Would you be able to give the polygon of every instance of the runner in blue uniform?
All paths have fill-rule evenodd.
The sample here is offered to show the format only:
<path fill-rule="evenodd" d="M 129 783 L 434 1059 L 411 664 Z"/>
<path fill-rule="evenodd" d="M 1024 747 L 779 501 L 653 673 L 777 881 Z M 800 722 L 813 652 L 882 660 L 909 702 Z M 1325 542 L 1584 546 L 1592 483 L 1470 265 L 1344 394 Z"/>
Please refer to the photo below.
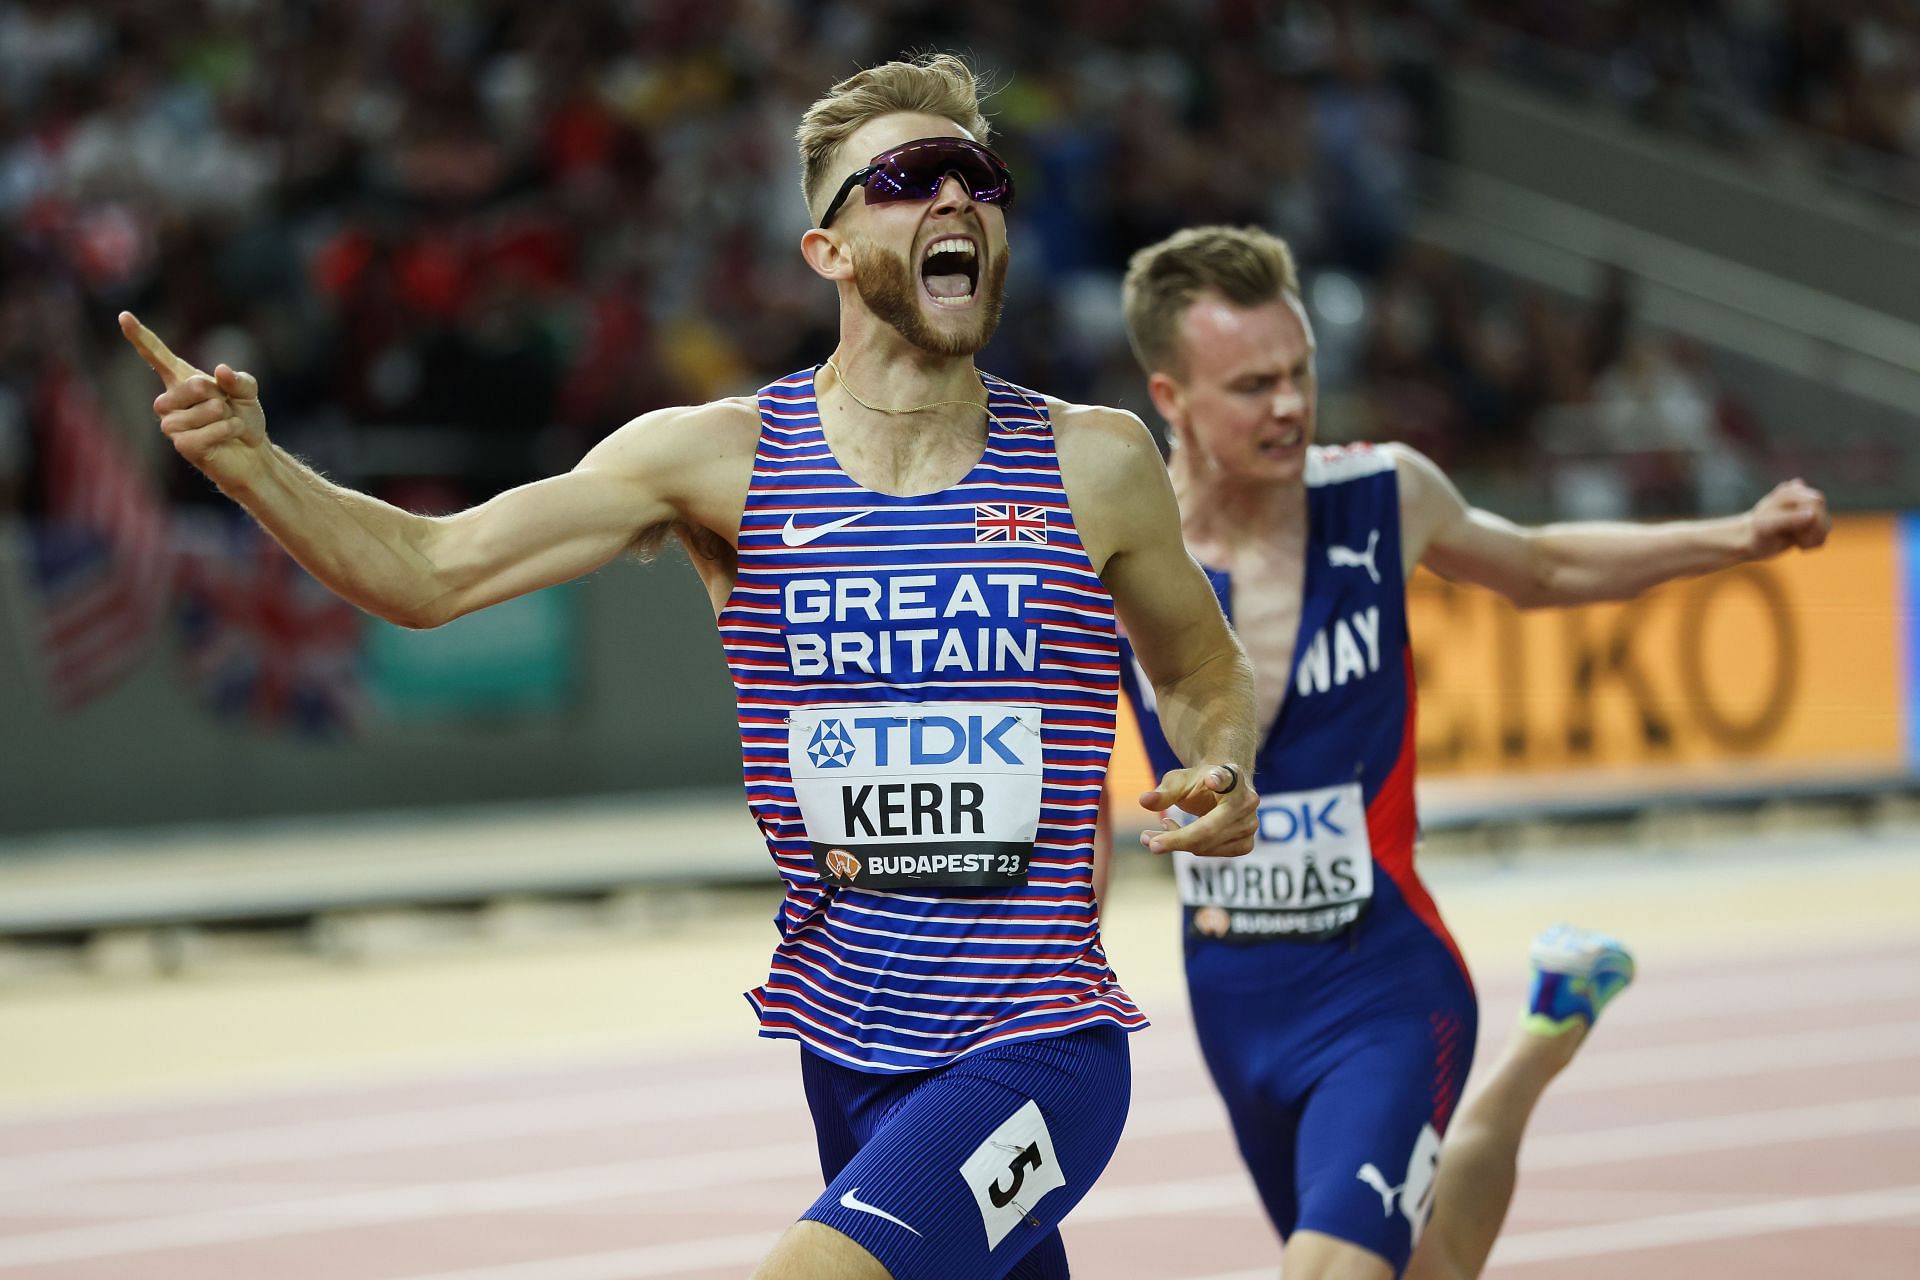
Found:
<path fill-rule="evenodd" d="M 1485 585 L 1524 607 L 1623 599 L 1663 582 L 1822 542 L 1829 526 L 1823 496 L 1797 480 L 1781 485 L 1742 517 L 1660 525 L 1580 524 L 1524 529 L 1466 504 L 1437 466 L 1405 446 L 1315 447 L 1314 341 L 1287 246 L 1257 229 L 1204 228 L 1180 233 L 1135 255 L 1125 280 L 1127 329 L 1173 443 L 1170 464 L 1186 537 L 1254 662 L 1257 723 L 1265 728 L 1252 780 L 1260 796 L 1257 851 L 1243 859 L 1206 862 L 1175 853 L 1190 995 L 1201 1047 L 1263 1201 L 1285 1243 L 1286 1278 L 1478 1275 L 1510 1201 L 1521 1131 L 1544 1087 L 1571 1059 L 1602 1006 L 1632 978 L 1632 959 L 1613 939 L 1559 927 L 1536 939 L 1529 1009 L 1485 1087 L 1454 1117 L 1476 1040 L 1477 1002 L 1463 959 L 1415 871 L 1414 694 L 1404 580 L 1421 562 L 1447 578 Z M 1154 684 L 1130 671 L 1127 684 L 1155 763 L 1170 761 Z"/>
<path fill-rule="evenodd" d="M 1253 832 L 1251 673 L 1206 581 L 1185 552 L 1168 477 L 1141 422 L 1122 411 L 1064 404 L 982 374 L 972 363 L 1000 316 L 1013 178 L 989 150 L 972 72 L 944 56 L 870 69 L 839 84 L 807 112 L 798 135 L 813 226 L 800 245 L 808 265 L 840 293 L 841 341 L 824 365 L 772 382 L 757 395 L 647 414 L 614 432 L 575 469 L 445 519 L 420 518 L 332 484 L 268 442 L 254 378 L 221 365 L 209 376 L 178 359 L 130 314 L 121 327 L 167 385 L 155 405 L 168 438 L 326 584 L 366 610 L 406 626 L 430 626 L 596 568 L 625 551 L 677 534 L 708 587 L 736 691 L 747 798 L 786 887 L 769 979 L 749 995 L 764 1036 L 797 1040 L 827 1188 L 755 1274 L 828 1280 L 1066 1280 L 1058 1224 L 1107 1164 L 1128 1110 L 1127 1033 L 1145 1024 L 1106 963 L 1091 880 L 1092 846 L 1114 726 L 1119 665 L 1116 617 L 1124 620 L 1185 766 L 1167 771 L 1153 802 L 1205 815 L 1156 846 L 1211 857 L 1247 853 Z"/>

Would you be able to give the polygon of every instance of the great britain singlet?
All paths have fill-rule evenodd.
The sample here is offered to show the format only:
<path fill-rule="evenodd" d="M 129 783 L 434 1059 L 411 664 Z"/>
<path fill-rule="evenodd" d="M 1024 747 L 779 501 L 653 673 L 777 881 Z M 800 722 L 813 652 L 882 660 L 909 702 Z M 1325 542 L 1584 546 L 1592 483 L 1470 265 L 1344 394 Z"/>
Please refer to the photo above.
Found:
<path fill-rule="evenodd" d="M 1351 955 L 1350 933 L 1357 930 L 1390 949 L 1395 939 L 1437 941 L 1460 957 L 1413 865 L 1418 829 L 1414 792 L 1416 706 L 1403 574 L 1397 475 L 1388 454 L 1363 446 L 1309 449 L 1306 465 L 1308 535 L 1303 593 L 1291 675 L 1280 712 L 1256 756 L 1254 784 L 1262 796 L 1256 849 L 1244 859 L 1202 859 L 1176 854 L 1190 968 L 1201 962 L 1211 972 L 1301 976 L 1315 947 L 1255 946 L 1251 944 L 1318 944 Z M 1178 766 L 1154 713 L 1151 689 L 1130 662 L 1125 679 L 1157 774 Z M 1208 567 L 1207 573 L 1230 619 L 1232 586 L 1228 574 Z"/>
<path fill-rule="evenodd" d="M 1091 887 L 1091 844 L 1114 732 L 1119 663 L 1113 604 L 1081 545 L 1060 476 L 1051 422 L 1041 397 L 983 374 L 991 414 L 983 457 L 958 484 L 935 494 L 899 498 L 865 489 L 833 458 L 818 417 L 812 370 L 773 383 L 758 393 L 761 433 L 738 540 L 737 582 L 717 622 L 736 691 L 747 799 L 786 887 L 768 981 L 748 994 L 765 1036 L 797 1039 L 814 1052 L 864 1070 L 893 1073 L 938 1067 L 977 1047 L 1108 1024 L 1136 1030 L 1145 1020 L 1116 982 L 1101 946 Z"/>

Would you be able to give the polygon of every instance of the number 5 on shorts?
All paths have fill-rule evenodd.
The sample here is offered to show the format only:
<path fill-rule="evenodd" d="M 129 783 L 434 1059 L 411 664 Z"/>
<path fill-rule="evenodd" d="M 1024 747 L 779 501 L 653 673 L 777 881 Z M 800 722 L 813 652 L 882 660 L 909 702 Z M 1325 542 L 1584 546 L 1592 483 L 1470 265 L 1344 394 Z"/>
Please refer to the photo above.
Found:
<path fill-rule="evenodd" d="M 961 1165 L 960 1172 L 979 1204 L 989 1249 L 993 1249 L 1025 1218 L 1044 1195 L 1067 1184 L 1038 1104 L 1030 1099 L 987 1137 Z"/>

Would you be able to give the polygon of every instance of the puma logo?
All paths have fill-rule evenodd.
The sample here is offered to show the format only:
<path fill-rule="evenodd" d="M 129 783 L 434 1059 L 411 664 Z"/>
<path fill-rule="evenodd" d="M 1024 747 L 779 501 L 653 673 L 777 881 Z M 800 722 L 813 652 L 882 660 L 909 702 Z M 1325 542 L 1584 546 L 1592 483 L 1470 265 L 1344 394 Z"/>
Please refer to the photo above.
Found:
<path fill-rule="evenodd" d="M 1391 1216 L 1394 1206 L 1394 1201 L 1404 1186 L 1389 1186 L 1384 1177 L 1371 1162 L 1362 1165 L 1355 1176 L 1381 1196 L 1383 1203 L 1383 1216 Z"/>
<path fill-rule="evenodd" d="M 1379 529 L 1375 528 L 1371 533 L 1364 553 L 1339 545 L 1329 545 L 1327 549 L 1329 562 L 1332 567 L 1354 567 L 1365 568 L 1373 582 L 1377 585 L 1382 581 L 1375 563 L 1375 557 L 1379 536 Z"/>

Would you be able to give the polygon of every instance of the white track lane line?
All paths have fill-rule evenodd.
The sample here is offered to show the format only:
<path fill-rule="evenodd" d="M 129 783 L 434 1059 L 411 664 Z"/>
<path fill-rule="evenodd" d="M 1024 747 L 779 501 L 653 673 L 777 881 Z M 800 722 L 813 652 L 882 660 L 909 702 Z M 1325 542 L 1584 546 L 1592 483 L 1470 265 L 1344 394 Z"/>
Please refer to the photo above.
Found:
<path fill-rule="evenodd" d="M 1758 983 L 1749 975 L 1730 973 L 1676 979 L 1656 973 L 1644 975 L 1607 1016 L 1608 1026 L 1653 1027 L 1713 1023 L 1716 1035 L 1726 1032 L 1720 1020 L 1800 1011 L 1854 1009 L 1866 1005 L 1914 1002 L 1917 992 L 1909 973 L 1895 964 L 1848 964 L 1827 966 L 1811 965 L 1780 978 Z M 1184 1069 L 1196 1062 L 1197 1050 L 1185 1009 L 1156 1019 L 1156 1026 L 1168 1033 L 1136 1042 L 1135 1067 L 1137 1073 Z M 1479 989 L 1484 1042 L 1488 1031 L 1497 1036 L 1509 1017 L 1506 1009 L 1518 1010 L 1526 990 L 1519 983 L 1507 982 Z"/>
<path fill-rule="evenodd" d="M 1910 974 L 1902 965 L 1885 963 L 1870 965 L 1816 966 L 1764 981 L 1739 973 L 1717 974 L 1710 978 L 1673 980 L 1657 972 L 1644 972 L 1609 1015 L 1607 1021 L 1621 1025 L 1664 1025 L 1744 1015 L 1766 1016 L 1781 1012 L 1815 1009 L 1843 1009 L 1865 1004 L 1915 1000 L 1917 994 Z"/>
<path fill-rule="evenodd" d="M 1895 1097 L 1676 1120 L 1583 1132 L 1544 1134 L 1525 1140 L 1520 1155 L 1521 1169 L 1531 1171 L 1579 1167 L 1772 1146 L 1920 1129 L 1920 1095 Z"/>
<path fill-rule="evenodd" d="M 1555 1096 L 1573 1093 L 1602 1093 L 1627 1087 L 1749 1077 L 1784 1072 L 1890 1061 L 1920 1056 L 1920 1021 L 1899 1021 L 1835 1029 L 1737 1038 L 1729 1037 L 1699 1043 L 1598 1052 L 1580 1057 L 1581 1066 L 1553 1083 Z"/>
<path fill-rule="evenodd" d="M 1490 1269 L 1638 1251 L 1687 1244 L 1920 1216 L 1920 1185 L 1788 1200 L 1762 1201 L 1741 1205 L 1504 1236 L 1497 1244 L 1488 1265 Z M 1195 1277 L 1186 1280 L 1275 1280 L 1279 1273 L 1277 1265 Z"/>
<path fill-rule="evenodd" d="M 708 1116 L 740 1116 L 792 1110 L 797 1100 L 768 1089 L 764 1077 L 706 1079 L 690 1097 L 656 1088 L 613 1090 L 508 1103 L 498 1102 L 281 1125 L 0 1158 L 0 1191 L 93 1180 L 100 1181 L 281 1164 L 347 1155 L 424 1149 L 461 1143 L 574 1132 Z M 1626 1087 L 1688 1082 L 1920 1057 L 1920 1021 L 1904 1021 L 1820 1032 L 1724 1039 L 1696 1044 L 1585 1053 L 1578 1068 L 1555 1083 L 1554 1094 L 1599 1093 Z M 1218 1122 L 1206 1085 L 1196 1077 L 1189 1105 L 1196 1124 Z M 1136 1095 L 1137 1121 L 1152 1125 L 1151 1112 L 1172 1104 L 1159 1100 L 1144 1102 Z"/>
<path fill-rule="evenodd" d="M 0 1191 L 94 1178 L 119 1179 L 544 1134 L 704 1115 L 742 1115 L 787 1109 L 791 1101 L 767 1090 L 761 1078 L 707 1080 L 695 1097 L 682 1098 L 657 1089 L 625 1089 L 508 1103 L 497 1101 L 446 1108 L 281 1125 L 0 1158 Z M 1920 1022 L 1897 1022 L 1837 1031 L 1718 1040 L 1708 1043 L 1586 1053 L 1581 1068 L 1555 1084 L 1556 1093 L 1597 1092 L 1623 1087 L 1920 1056 Z M 1208 1093 L 1195 1093 L 1180 1100 L 1196 1118 L 1221 1114 Z M 1138 1109 L 1134 1126 L 1150 1125 L 1170 1103 L 1158 1101 Z"/>
<path fill-rule="evenodd" d="M 544 1259 L 433 1274 L 432 1280 L 649 1280 L 732 1266 L 744 1269 L 762 1260 L 778 1238 L 778 1232 L 710 1238 L 558 1259 Z"/>
<path fill-rule="evenodd" d="M 790 1178 L 808 1189 L 818 1184 L 813 1144 L 791 1142 L 566 1169 L 542 1174 L 378 1188 L 286 1201 L 67 1228 L 0 1239 L 0 1271 L 74 1260 L 472 1214 L 526 1212 L 654 1194 Z M 1860 1103 L 1752 1113 L 1554 1136 L 1542 1142 L 1544 1167 L 1569 1168 L 1628 1161 L 1652 1152 L 1671 1155 L 1812 1141 L 1920 1124 L 1920 1094 Z M 1237 1171 L 1189 1179 L 1097 1187 L 1073 1215 L 1074 1223 L 1228 1208 L 1258 1214 L 1247 1175 Z M 1204 1118 L 1195 1106 L 1184 1117 L 1174 1112 L 1147 1125 L 1163 1134 L 1178 1133 L 1186 1119 Z M 729 1265 L 725 1255 L 711 1265 Z"/>
<path fill-rule="evenodd" d="M 655 1125 L 689 1118 L 791 1111 L 796 1102 L 795 1094 L 769 1088 L 765 1077 L 701 1079 L 697 1089 L 674 1091 L 651 1087 L 553 1095 L 510 1101 L 495 1100 L 437 1108 L 416 1108 L 353 1117 L 247 1127 L 225 1131 L 53 1151 L 0 1159 L 0 1191 L 69 1182 L 155 1176 L 427 1148 L 455 1144 L 607 1129 L 623 1125 Z"/>
<path fill-rule="evenodd" d="M 623 1280 L 627 1277 L 654 1277 L 757 1261 L 777 1237 L 741 1234 L 650 1247 L 470 1269 L 406 1275 L 393 1280 Z M 1257 1212 L 1246 1178 L 1207 1177 L 1121 1189 L 1116 1193 L 1093 1192 L 1074 1211 L 1068 1222 L 1079 1224 L 1164 1213 L 1185 1212 L 1224 1207 Z"/>
<path fill-rule="evenodd" d="M 90 1225 L 0 1238 L 0 1272 L 70 1261 L 385 1224 L 541 1210 L 631 1196 L 655 1195 L 702 1187 L 724 1187 L 748 1180 L 786 1179 L 818 1181 L 817 1147 L 808 1142 L 713 1152 L 692 1152 L 616 1164 L 569 1168 L 542 1175 L 415 1184 L 219 1210 Z"/>
<path fill-rule="evenodd" d="M 1751 1204 L 1524 1233 L 1506 1237 L 1497 1244 L 1489 1265 L 1504 1266 L 1613 1254 L 1692 1243 L 1920 1216 L 1920 1184 L 1860 1192 L 1757 1202 Z"/>
<path fill-rule="evenodd" d="M 417 1108 L 344 1119 L 278 1124 L 0 1158 L 0 1192 L 78 1181 L 165 1175 L 570 1132 L 699 1115 L 744 1115 L 786 1110 L 792 1102 L 760 1074 L 708 1080 L 690 1098 L 649 1086 L 520 1099 L 499 1099 L 441 1108 Z M 1582 1057 L 1583 1067 L 1556 1084 L 1555 1093 L 1593 1092 L 1645 1083 L 1679 1082 L 1731 1075 L 1884 1060 L 1920 1054 L 1920 1021 L 1861 1028 L 1616 1051 L 1591 1051 Z M 1193 1070 L 1192 1045 L 1182 1040 L 1135 1063 L 1140 1075 Z"/>
<path fill-rule="evenodd" d="M 1751 975 L 1722 968 L 1703 972 L 1649 973 L 1609 1018 L 1610 1025 L 1660 1025 L 1730 1015 L 1811 1008 L 1833 1008 L 1914 998 L 1914 988 L 1903 965 L 1886 961 L 1871 963 L 1848 956 L 1824 962 L 1815 956 L 1786 975 L 1755 983 Z M 345 1097 L 388 1090 L 505 1082 L 524 1076 L 549 1093 L 566 1091 L 575 1075 L 602 1074 L 630 1067 L 635 1076 L 648 1075 L 648 1087 L 659 1087 L 654 1076 L 677 1063 L 633 1050 L 606 1050 L 558 1061 L 543 1057 L 506 1059 L 465 1067 L 370 1071 L 356 1078 L 262 1088 L 247 1095 L 250 1103 Z M 233 1094 L 209 1092 L 162 1100 L 91 1102 L 0 1111 L 0 1149 L 10 1129 L 30 1131 L 54 1124 L 163 1112 L 174 1108 L 214 1111 Z M 1184 1008 L 1155 1019 L 1164 1034 L 1136 1040 L 1136 1071 L 1180 1070 L 1197 1060 Z M 1521 997 L 1525 988 L 1512 974 L 1482 984 L 1483 1012 Z M 746 1089 L 761 1090 L 785 1081 L 789 1063 L 728 1078 Z M 520 1100 L 509 1095 L 473 1104 L 513 1106 Z"/>

